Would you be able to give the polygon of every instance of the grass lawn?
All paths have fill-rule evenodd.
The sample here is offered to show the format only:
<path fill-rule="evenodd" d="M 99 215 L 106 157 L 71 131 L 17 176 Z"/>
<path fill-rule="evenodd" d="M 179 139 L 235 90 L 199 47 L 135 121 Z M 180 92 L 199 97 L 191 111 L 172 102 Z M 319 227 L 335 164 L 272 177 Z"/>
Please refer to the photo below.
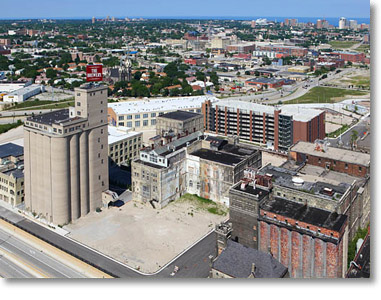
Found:
<path fill-rule="evenodd" d="M 195 205 L 197 210 L 203 210 L 213 214 L 225 216 L 227 213 L 228 209 L 224 206 L 211 200 L 200 197 L 194 194 L 189 194 L 187 193 L 177 200 L 178 202 L 185 201 L 189 202 L 194 205 Z"/>
<path fill-rule="evenodd" d="M 358 42 L 356 41 L 330 41 L 329 44 L 334 48 L 342 49 L 346 49 L 351 47 L 356 44 L 358 44 Z"/>
<path fill-rule="evenodd" d="M 54 103 L 40 107 L 30 107 L 25 109 L 28 110 L 32 110 L 41 108 L 42 109 L 56 109 L 67 108 L 71 106 L 74 106 L 74 101 L 64 102 L 60 102 L 54 101 Z"/>
<path fill-rule="evenodd" d="M 328 134 L 325 135 L 330 138 L 335 138 L 346 131 L 346 130 L 350 128 L 350 126 L 346 124 L 344 125 L 340 128 Z"/>
<path fill-rule="evenodd" d="M 41 108 L 54 108 L 56 105 L 59 106 L 64 103 L 64 106 L 62 107 L 66 107 L 66 103 L 71 100 L 70 99 L 66 99 L 66 100 L 57 101 L 45 100 L 47 101 L 37 100 L 27 101 L 10 106 L 5 109 L 6 110 L 28 109 L 33 109 L 37 107 L 44 106 Z M 74 101 L 69 102 L 74 104 Z"/>
<path fill-rule="evenodd" d="M 352 90 L 341 89 L 337 88 L 321 87 L 315 87 L 310 90 L 304 95 L 298 98 L 288 101 L 284 102 L 284 104 L 291 104 L 314 103 L 332 103 L 340 101 L 346 97 L 350 95 L 357 96 L 369 94 L 367 92 Z"/>
<path fill-rule="evenodd" d="M 370 50 L 370 45 L 364 44 L 363 44 L 354 50 L 357 50 L 355 51 L 364 52 L 368 52 L 366 51 Z"/>
<path fill-rule="evenodd" d="M 15 123 L 5 124 L 1 124 L 0 127 L 0 134 L 4 133 L 10 130 L 19 126 L 23 125 L 23 122 L 20 120 L 19 120 Z"/>

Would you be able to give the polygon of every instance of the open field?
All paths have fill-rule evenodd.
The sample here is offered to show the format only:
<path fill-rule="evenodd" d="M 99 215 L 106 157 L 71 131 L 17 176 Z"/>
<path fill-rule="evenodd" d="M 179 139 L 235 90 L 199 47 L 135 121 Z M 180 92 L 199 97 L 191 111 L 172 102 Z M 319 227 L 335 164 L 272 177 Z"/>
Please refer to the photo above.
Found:
<path fill-rule="evenodd" d="M 49 109 L 52 108 L 62 108 L 67 107 L 74 104 L 74 100 L 53 101 L 49 100 L 45 101 L 35 100 L 28 100 L 23 102 L 12 105 L 7 106 L 4 110 L 19 110 L 26 109 L 24 110 L 43 108 Z M 70 102 L 70 105 L 66 104 Z"/>
<path fill-rule="evenodd" d="M 353 77 L 348 77 L 348 79 L 344 79 L 340 81 L 346 83 L 349 85 L 353 85 L 356 87 L 367 88 L 367 90 L 370 86 L 370 76 L 351 76 Z"/>
<path fill-rule="evenodd" d="M 347 49 L 358 43 L 357 41 L 330 41 L 329 43 L 333 48 L 340 49 Z"/>
<path fill-rule="evenodd" d="M 370 45 L 366 44 L 363 44 L 361 45 L 354 50 L 361 52 L 365 52 L 365 53 L 369 51 L 370 49 Z"/>
<path fill-rule="evenodd" d="M 186 195 L 180 199 L 171 203 L 163 209 L 154 209 L 148 204 L 130 201 L 121 207 L 104 208 L 101 213 L 94 212 L 64 227 L 69 232 L 68 236 L 132 267 L 147 273 L 153 273 L 213 229 L 215 225 L 227 219 L 226 211 L 217 204 L 211 204 L 208 200 L 198 199 L 191 195 Z"/>
<path fill-rule="evenodd" d="M 314 103 L 333 103 L 338 102 L 346 98 L 346 96 L 356 96 L 367 95 L 367 92 L 360 91 L 326 87 L 314 87 L 304 95 L 298 98 L 288 101 L 284 102 L 284 104 L 291 104 Z"/>

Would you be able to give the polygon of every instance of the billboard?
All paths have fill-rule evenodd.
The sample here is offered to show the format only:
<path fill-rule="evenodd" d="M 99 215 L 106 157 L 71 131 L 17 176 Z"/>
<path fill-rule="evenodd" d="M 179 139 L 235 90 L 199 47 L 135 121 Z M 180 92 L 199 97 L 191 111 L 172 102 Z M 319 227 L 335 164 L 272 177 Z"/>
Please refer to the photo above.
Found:
<path fill-rule="evenodd" d="M 86 68 L 86 81 L 88 82 L 92 82 L 101 81 L 103 80 L 102 67 L 104 66 L 100 65 L 87 65 Z"/>

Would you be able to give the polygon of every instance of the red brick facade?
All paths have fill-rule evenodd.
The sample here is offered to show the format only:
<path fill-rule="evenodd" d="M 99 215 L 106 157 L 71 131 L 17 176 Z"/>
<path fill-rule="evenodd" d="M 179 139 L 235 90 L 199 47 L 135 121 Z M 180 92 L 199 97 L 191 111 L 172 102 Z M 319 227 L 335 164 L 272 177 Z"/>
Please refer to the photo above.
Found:
<path fill-rule="evenodd" d="M 305 223 L 262 210 L 260 210 L 259 231 L 259 250 L 270 253 L 285 266 L 289 268 L 290 277 L 295 278 L 340 278 L 344 276 L 345 272 L 343 268 L 344 251 L 347 247 L 343 247 L 344 236 L 347 226 L 346 222 L 339 231 L 335 231 Z M 316 235 L 303 233 L 307 229 L 311 232 L 318 232 L 322 236 L 324 235 L 330 238 L 320 238 Z M 288 225 L 288 227 L 282 225 L 282 223 Z M 303 230 L 296 230 L 297 227 Z M 265 221 L 267 217 L 269 221 Z"/>

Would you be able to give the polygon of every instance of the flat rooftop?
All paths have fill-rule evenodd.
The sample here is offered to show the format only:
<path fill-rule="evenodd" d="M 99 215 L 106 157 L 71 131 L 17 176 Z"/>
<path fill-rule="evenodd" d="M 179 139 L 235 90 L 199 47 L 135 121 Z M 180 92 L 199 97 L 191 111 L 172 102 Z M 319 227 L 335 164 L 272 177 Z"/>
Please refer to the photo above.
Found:
<path fill-rule="evenodd" d="M 274 185 L 276 185 L 292 189 L 298 190 L 302 192 L 309 193 L 325 198 L 335 200 L 340 200 L 343 194 L 347 191 L 351 184 L 345 182 L 341 182 L 339 175 L 337 180 L 329 179 L 325 178 L 325 177 L 313 174 L 304 174 L 297 172 L 293 170 L 287 169 L 281 167 L 277 167 L 270 165 L 268 165 L 258 170 L 258 174 L 262 175 L 269 174 L 273 175 L 273 181 Z M 332 189 L 333 195 L 331 196 L 324 192 L 324 188 Z M 293 180 L 297 178 L 300 181 L 296 184 Z"/>
<path fill-rule="evenodd" d="M 277 198 L 267 200 L 260 205 L 260 209 L 270 212 L 281 215 L 285 217 L 290 218 L 296 220 L 327 229 L 336 231 L 340 231 L 347 218 L 347 216 L 324 210 L 288 200 L 281 198 Z"/>
<path fill-rule="evenodd" d="M 126 127 L 122 126 L 117 127 L 108 125 L 108 144 L 112 144 L 120 141 L 134 137 L 136 137 L 143 134 L 140 132 L 132 131 L 131 128 Z"/>
<path fill-rule="evenodd" d="M 23 147 L 15 144 L 13 143 L 5 143 L 7 144 L 0 145 L 0 158 L 8 157 L 10 156 L 14 156 L 16 157 L 21 156 L 24 154 Z"/>
<path fill-rule="evenodd" d="M 269 191 L 268 191 L 257 186 L 255 189 L 251 183 L 246 186 L 245 189 L 241 189 L 241 180 L 239 183 L 234 186 L 233 187 L 234 190 L 253 195 L 258 198 L 259 201 L 269 194 Z"/>
<path fill-rule="evenodd" d="M 267 78 L 252 78 L 245 81 L 248 82 L 256 82 L 260 83 L 269 84 L 277 83 L 283 81 L 283 79 Z"/>
<path fill-rule="evenodd" d="M 202 159 L 207 160 L 213 161 L 219 163 L 232 166 L 236 165 L 242 161 L 244 159 L 240 156 L 239 156 L 219 151 L 217 151 L 206 149 L 200 149 L 196 151 L 189 154 L 195 156 L 196 156 Z"/>
<path fill-rule="evenodd" d="M 69 109 L 61 109 L 63 110 L 59 110 L 42 114 L 36 115 L 32 117 L 28 117 L 27 120 L 28 121 L 34 122 L 51 126 L 53 123 L 58 124 L 69 120 L 70 119 L 69 114 Z"/>
<path fill-rule="evenodd" d="M 33 84 L 13 91 L 8 94 L 10 96 L 18 96 L 26 94 L 32 91 L 39 90 L 41 90 L 43 86 L 35 84 Z"/>
<path fill-rule="evenodd" d="M 291 147 L 290 151 L 324 158 L 354 164 L 365 166 L 370 166 L 370 155 L 365 153 L 358 152 L 332 147 L 327 147 L 327 150 L 324 152 L 315 150 L 315 144 L 301 141 L 298 141 L 295 145 Z"/>
<path fill-rule="evenodd" d="M 180 110 L 176 110 L 178 111 L 169 112 L 160 116 L 160 118 L 164 118 L 176 120 L 185 120 L 193 118 L 198 116 L 202 116 L 202 115 L 197 113 L 185 111 Z"/>
<path fill-rule="evenodd" d="M 218 99 L 213 96 L 204 95 L 206 96 L 179 97 L 169 98 L 157 98 L 134 101 L 130 101 L 111 103 L 108 104 L 108 107 L 113 109 L 116 114 L 119 115 L 131 114 L 147 112 L 166 111 L 186 110 L 189 109 L 201 108 L 202 104 L 207 100 L 215 101 Z"/>
<path fill-rule="evenodd" d="M 254 103 L 243 101 L 236 100 L 233 98 L 227 98 L 213 103 L 212 106 L 224 107 L 225 106 L 229 108 L 240 109 L 241 112 L 242 110 L 251 111 L 261 114 L 265 113 L 268 114 L 273 115 L 276 109 L 280 109 L 280 114 L 283 115 L 292 116 L 294 121 L 299 121 L 306 122 L 316 117 L 324 112 L 322 110 L 291 105 L 283 105 L 277 108 L 273 106 Z"/>

